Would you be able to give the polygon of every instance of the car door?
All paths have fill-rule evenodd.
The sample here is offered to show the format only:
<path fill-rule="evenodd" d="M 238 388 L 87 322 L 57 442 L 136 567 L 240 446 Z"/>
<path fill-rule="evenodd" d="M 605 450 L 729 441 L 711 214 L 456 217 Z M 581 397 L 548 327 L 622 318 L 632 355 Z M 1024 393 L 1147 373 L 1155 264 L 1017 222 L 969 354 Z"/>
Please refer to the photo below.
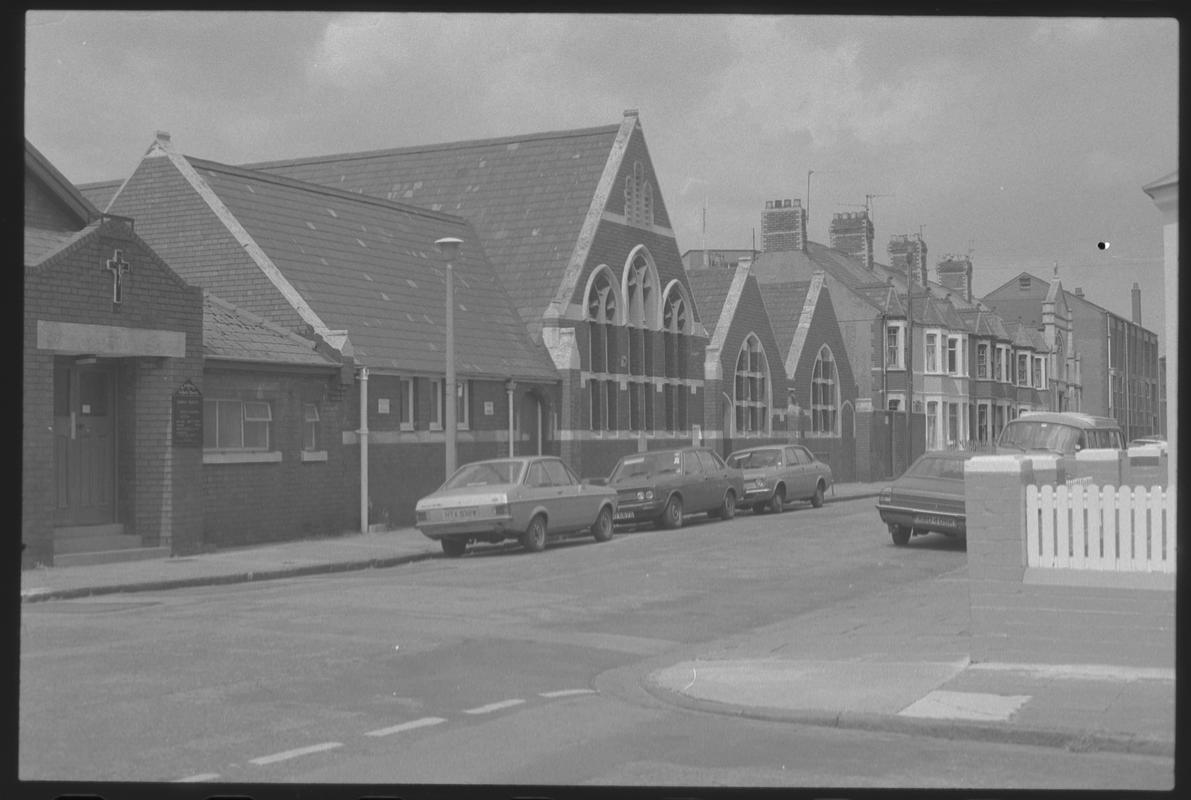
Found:
<path fill-rule="evenodd" d="M 713 509 L 718 508 L 726 492 L 732 485 L 726 465 L 711 451 L 699 450 L 698 455 L 705 478 L 705 484 L 708 488 L 708 508 Z"/>
<path fill-rule="evenodd" d="M 594 521 L 595 512 L 593 508 L 588 516 L 587 508 L 592 502 L 590 495 L 585 497 L 582 492 L 582 485 L 569 471 L 560 459 L 550 458 L 541 462 L 554 490 L 553 495 L 554 506 L 551 516 L 551 526 L 556 530 L 574 530 Z"/>
<path fill-rule="evenodd" d="M 806 498 L 813 494 L 816 476 L 813 471 L 813 455 L 802 446 L 792 446 L 795 463 L 793 467 L 797 489 L 794 496 L 799 499 Z"/>
<path fill-rule="evenodd" d="M 682 484 L 685 501 L 684 506 L 688 512 L 695 513 L 707 510 L 711 488 L 706 485 L 706 477 L 697 454 L 695 450 L 686 450 L 681 452 L 682 470 Z"/>
<path fill-rule="evenodd" d="M 556 517 L 561 499 L 546 470 L 542 460 L 535 460 L 528 464 L 522 488 L 525 507 L 523 513 L 526 525 L 534 508 L 545 507 L 548 517 L 547 528 L 553 528 L 556 523 Z"/>

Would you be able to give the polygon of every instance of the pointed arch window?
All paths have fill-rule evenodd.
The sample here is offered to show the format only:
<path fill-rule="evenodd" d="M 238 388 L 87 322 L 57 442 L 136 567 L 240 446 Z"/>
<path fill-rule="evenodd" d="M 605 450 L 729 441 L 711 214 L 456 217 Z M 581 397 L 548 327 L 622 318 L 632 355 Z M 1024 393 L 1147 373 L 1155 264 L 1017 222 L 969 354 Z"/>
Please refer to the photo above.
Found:
<path fill-rule="evenodd" d="M 837 435 L 839 400 L 839 391 L 837 373 L 832 352 L 827 345 L 823 345 L 817 355 L 812 374 L 811 399 L 812 431 L 817 434 Z"/>
<path fill-rule="evenodd" d="M 770 375 L 766 357 L 760 341 L 755 334 L 750 333 L 743 343 L 736 362 L 734 389 L 734 403 L 736 411 L 736 433 L 770 433 Z"/>
<path fill-rule="evenodd" d="M 690 308 L 686 298 L 675 288 L 670 291 L 663 308 L 662 326 L 664 347 L 664 374 L 667 380 L 663 387 L 666 429 L 672 431 L 687 430 L 687 403 L 688 395 L 682 382 L 687 376 L 687 363 L 689 350 Z"/>
<path fill-rule="evenodd" d="M 616 341 L 617 297 L 611 273 L 604 267 L 592 280 L 586 300 L 586 310 L 589 338 L 589 369 L 593 376 L 588 380 L 590 424 L 592 431 L 616 429 L 616 382 L 607 378 L 609 373 L 616 371 L 619 363 Z"/>

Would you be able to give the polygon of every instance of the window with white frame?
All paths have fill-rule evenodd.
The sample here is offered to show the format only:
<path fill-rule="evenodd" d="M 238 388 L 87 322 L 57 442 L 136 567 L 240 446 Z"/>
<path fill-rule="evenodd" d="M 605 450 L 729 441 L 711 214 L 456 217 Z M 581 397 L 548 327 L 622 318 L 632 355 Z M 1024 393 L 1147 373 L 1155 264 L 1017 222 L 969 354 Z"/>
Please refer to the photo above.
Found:
<path fill-rule="evenodd" d="M 990 369 L 989 358 L 990 344 L 987 342 L 978 342 L 976 346 L 976 377 L 979 379 L 990 379 Z"/>
<path fill-rule="evenodd" d="M 926 402 L 926 429 L 927 449 L 939 449 L 939 401 L 931 400 Z"/>
<path fill-rule="evenodd" d="M 399 417 L 399 424 L 402 429 L 412 430 L 414 425 L 415 408 L 414 379 L 410 378 L 399 378 L 399 402 L 400 406 Z"/>
<path fill-rule="evenodd" d="M 904 344 L 906 324 L 900 321 L 892 321 L 886 323 L 886 342 L 885 363 L 887 369 L 904 369 Z"/>
<path fill-rule="evenodd" d="M 1011 358 L 1010 347 L 1006 345 L 997 344 L 995 352 L 994 374 L 997 381 L 1004 383 L 1010 383 Z"/>
<path fill-rule="evenodd" d="M 900 411 L 904 409 L 904 404 L 905 400 L 903 395 L 899 393 L 891 393 L 887 396 L 886 403 L 886 409 L 890 411 Z"/>
<path fill-rule="evenodd" d="M 986 403 L 977 404 L 976 437 L 979 442 L 986 443 L 990 441 L 990 404 Z"/>
<path fill-rule="evenodd" d="M 953 402 L 946 403 L 947 409 L 947 445 L 953 445 L 960 441 L 961 434 L 960 423 L 960 404 Z"/>
<path fill-rule="evenodd" d="M 1016 379 L 1017 385 L 1026 387 L 1030 386 L 1030 363 L 1031 359 L 1029 353 L 1018 353 L 1016 361 Z"/>
<path fill-rule="evenodd" d="M 306 403 L 303 408 L 303 450 L 310 451 L 320 450 L 319 424 L 320 420 L 318 405 L 311 403 Z"/>
<path fill-rule="evenodd" d="M 835 434 L 839 407 L 839 389 L 835 364 L 832 352 L 827 345 L 822 345 L 813 367 L 811 396 L 812 431 L 816 433 Z"/>
<path fill-rule="evenodd" d="M 266 451 L 270 447 L 272 415 L 270 401 L 246 401 L 227 399 L 204 399 L 204 426 L 203 430 L 204 448 L 211 450 L 241 450 Z"/>
<path fill-rule="evenodd" d="M 953 375 L 959 375 L 963 373 L 963 362 L 962 337 L 957 335 L 947 336 L 946 373 Z"/>
<path fill-rule="evenodd" d="M 1045 375 L 1045 356 L 1035 356 L 1033 360 L 1033 386 L 1040 389 L 1046 388 Z"/>
<path fill-rule="evenodd" d="M 741 433 L 768 433 L 770 429 L 770 385 L 768 364 L 760 340 L 755 334 L 750 333 L 743 343 L 736 362 L 734 388 L 734 405 L 736 412 L 736 432 Z"/>
<path fill-rule="evenodd" d="M 928 373 L 935 373 L 939 372 L 939 348 L 940 334 L 935 331 L 928 331 L 925 335 L 925 360 L 924 371 Z"/>

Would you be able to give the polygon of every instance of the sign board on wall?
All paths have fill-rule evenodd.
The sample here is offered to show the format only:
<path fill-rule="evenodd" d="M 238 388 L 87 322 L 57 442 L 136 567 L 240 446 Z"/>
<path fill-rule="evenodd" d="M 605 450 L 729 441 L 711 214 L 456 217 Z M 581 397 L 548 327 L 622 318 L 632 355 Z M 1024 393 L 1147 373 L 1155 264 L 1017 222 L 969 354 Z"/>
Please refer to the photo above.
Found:
<path fill-rule="evenodd" d="M 201 447 L 203 443 L 203 402 L 202 393 L 194 383 L 188 380 L 174 392 L 172 399 L 172 444 L 177 447 Z"/>

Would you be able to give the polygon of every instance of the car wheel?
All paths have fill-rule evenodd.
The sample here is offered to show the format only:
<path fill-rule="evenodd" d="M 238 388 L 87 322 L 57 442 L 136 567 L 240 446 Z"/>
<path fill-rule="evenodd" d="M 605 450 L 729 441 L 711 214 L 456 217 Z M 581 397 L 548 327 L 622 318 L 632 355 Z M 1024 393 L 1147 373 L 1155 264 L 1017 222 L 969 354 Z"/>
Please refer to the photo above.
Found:
<path fill-rule="evenodd" d="M 605 542 L 611 539 L 613 535 L 613 519 L 611 509 L 605 505 L 601 510 L 596 520 L 591 529 L 594 539 L 598 542 Z"/>
<path fill-rule="evenodd" d="M 724 520 L 730 520 L 734 518 L 736 511 L 736 500 L 734 491 L 728 490 L 725 495 L 723 500 L 718 510 L 717 516 Z"/>
<path fill-rule="evenodd" d="M 683 507 L 682 498 L 678 495 L 674 493 L 669 499 L 663 511 L 661 522 L 663 527 L 669 529 L 675 529 L 681 527 L 683 519 Z"/>
<path fill-rule="evenodd" d="M 811 498 L 811 503 L 814 508 L 820 508 L 824 502 L 824 486 L 821 480 L 817 485 L 814 495 Z"/>
<path fill-rule="evenodd" d="M 774 494 L 768 505 L 768 510 L 773 513 L 781 513 L 784 509 L 785 492 L 783 486 L 780 485 L 775 488 Z"/>
<path fill-rule="evenodd" d="M 542 514 L 538 514 L 532 519 L 527 528 L 520 536 L 521 543 L 525 550 L 532 552 L 539 552 L 543 550 L 545 546 L 547 532 L 546 519 Z"/>
<path fill-rule="evenodd" d="M 445 555 L 452 558 L 462 556 L 466 550 L 467 544 L 466 540 L 450 538 L 440 540 L 442 549 Z"/>
<path fill-rule="evenodd" d="M 911 537 L 911 530 L 909 527 L 895 524 L 889 524 L 889 530 L 894 544 L 898 546 L 902 546 L 907 545 Z"/>

